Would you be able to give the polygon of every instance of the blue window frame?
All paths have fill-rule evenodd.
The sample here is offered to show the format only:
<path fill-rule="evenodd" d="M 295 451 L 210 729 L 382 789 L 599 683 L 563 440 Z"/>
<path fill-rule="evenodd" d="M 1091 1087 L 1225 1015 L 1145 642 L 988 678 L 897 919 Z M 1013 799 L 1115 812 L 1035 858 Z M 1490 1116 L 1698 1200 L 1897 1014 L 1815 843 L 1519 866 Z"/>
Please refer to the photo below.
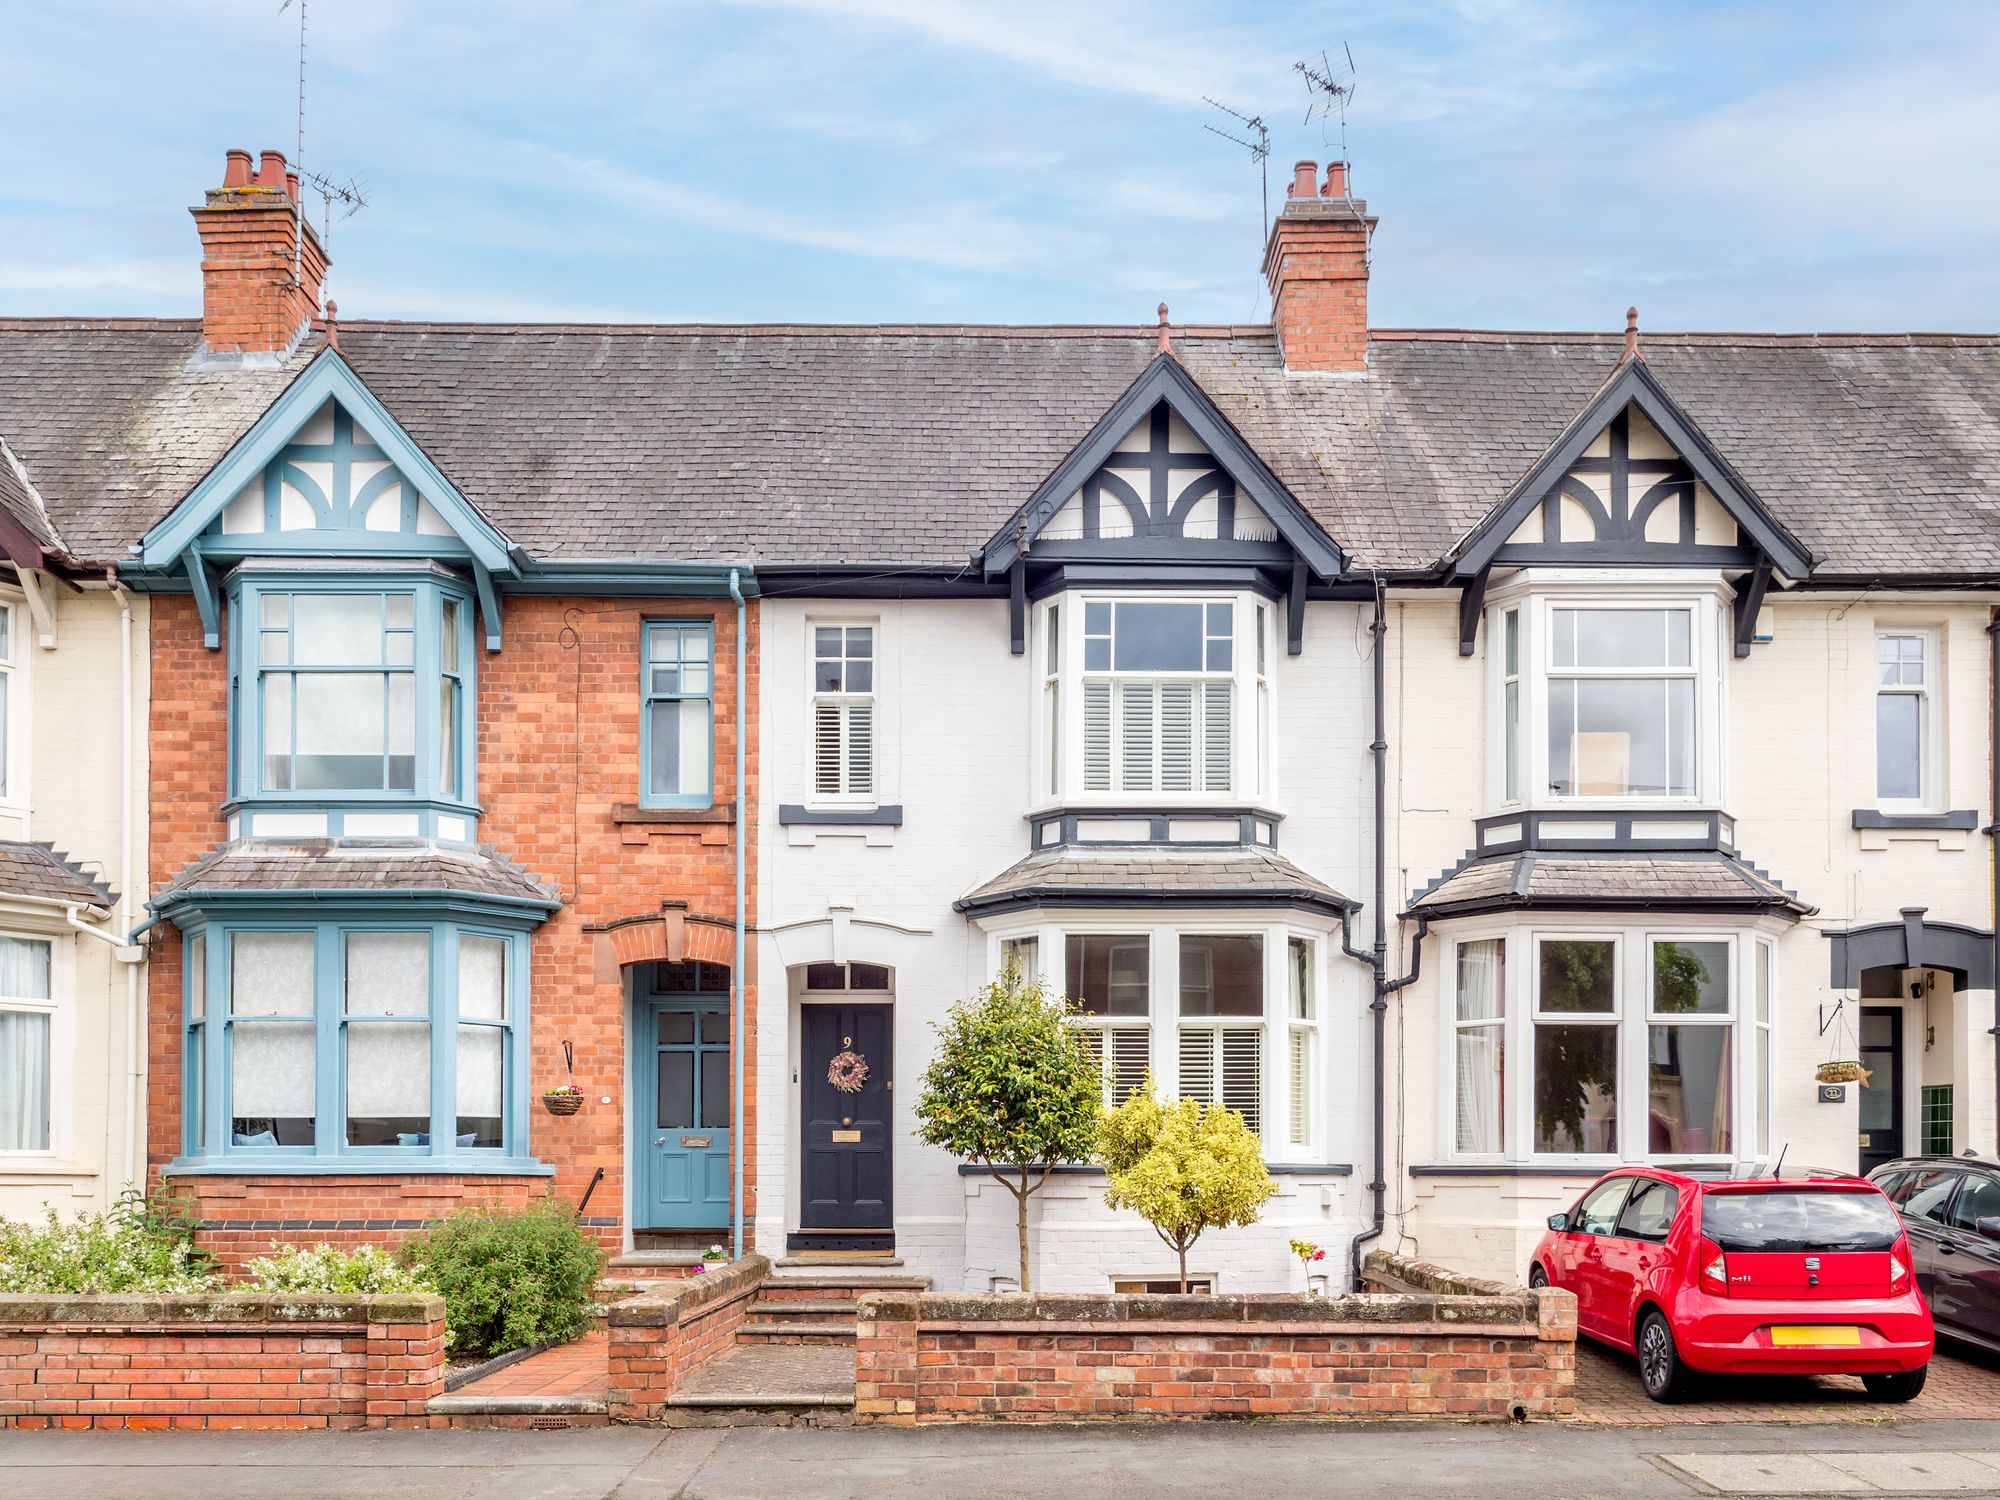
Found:
<path fill-rule="evenodd" d="M 189 1160 L 255 1161 L 281 1170 L 518 1170 L 536 1165 L 527 1160 L 526 934 L 469 921 L 295 920 L 275 916 L 253 922 L 213 921 L 188 933 L 185 949 L 184 1153 Z"/>
<path fill-rule="evenodd" d="M 713 628 L 710 622 L 650 621 L 643 625 L 641 805 L 650 807 L 709 806 L 713 791 Z"/>
<path fill-rule="evenodd" d="M 332 807 L 395 806 L 427 801 L 467 809 L 474 795 L 472 607 L 469 594 L 449 576 L 430 569 L 346 574 L 261 572 L 238 577 L 235 598 L 232 782 L 239 800 Z"/>

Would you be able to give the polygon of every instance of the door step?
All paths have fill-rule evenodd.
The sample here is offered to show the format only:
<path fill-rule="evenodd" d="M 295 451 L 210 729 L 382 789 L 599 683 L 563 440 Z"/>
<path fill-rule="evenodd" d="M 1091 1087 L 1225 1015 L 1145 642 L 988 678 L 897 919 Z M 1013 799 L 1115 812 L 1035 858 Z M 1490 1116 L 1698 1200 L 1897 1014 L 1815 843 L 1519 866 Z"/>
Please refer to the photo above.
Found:
<path fill-rule="evenodd" d="M 671 1428 L 780 1427 L 848 1427 L 853 1425 L 853 1395 L 847 1394 L 760 1392 L 721 1393 L 693 1395 L 677 1394 L 667 1399 L 664 1422 Z"/>
<path fill-rule="evenodd" d="M 893 1255 L 895 1247 L 894 1234 L 889 1232 L 867 1232 L 835 1233 L 815 1231 L 788 1233 L 786 1245 L 787 1255 L 814 1255 L 827 1253 L 853 1255 Z"/>
<path fill-rule="evenodd" d="M 781 1268 L 800 1267 L 870 1267 L 893 1268 L 902 1266 L 905 1262 L 891 1252 L 871 1253 L 830 1251 L 791 1252 L 777 1260 L 776 1265 Z"/>
<path fill-rule="evenodd" d="M 737 1344 L 850 1344 L 856 1341 L 856 1323 L 851 1312 L 846 1322 L 817 1320 L 784 1321 L 747 1318 L 736 1328 L 735 1337 Z"/>

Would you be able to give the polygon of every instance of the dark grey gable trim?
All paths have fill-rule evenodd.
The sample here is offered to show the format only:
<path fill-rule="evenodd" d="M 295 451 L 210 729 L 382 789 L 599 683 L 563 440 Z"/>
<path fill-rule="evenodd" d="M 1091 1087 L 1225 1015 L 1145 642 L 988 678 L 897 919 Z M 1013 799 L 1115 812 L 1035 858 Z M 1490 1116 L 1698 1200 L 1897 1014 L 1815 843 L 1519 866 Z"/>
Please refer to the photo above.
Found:
<path fill-rule="evenodd" d="M 1170 354 L 1160 354 L 1099 420 L 1081 442 L 983 548 L 980 557 L 989 576 L 1009 569 L 1020 559 L 1022 535 L 1031 543 L 1067 501 L 1109 458 L 1124 435 L 1163 400 L 1189 425 L 1240 489 L 1270 517 L 1282 537 L 1320 579 L 1333 579 L 1345 570 L 1346 555 L 1275 476 L 1182 365 Z"/>
<path fill-rule="evenodd" d="M 1459 578 L 1473 577 L 1495 561 L 1510 536 L 1578 460 L 1595 437 L 1628 405 L 1637 405 L 1737 521 L 1756 549 L 1769 558 L 1779 575 L 1794 581 L 1808 576 L 1816 557 L 1781 525 L 1662 386 L 1641 357 L 1625 360 L 1530 470 L 1447 559 Z M 1680 549 L 1662 545 L 1657 549 L 1661 563 L 1679 561 Z M 1588 548 L 1578 547 L 1574 560 L 1583 561 Z"/>
<path fill-rule="evenodd" d="M 1995 962 L 1992 932 L 1956 923 L 1925 921 L 1926 907 L 1902 908 L 1898 920 L 1824 933 L 1830 944 L 1830 980 L 1832 988 L 1844 990 L 1858 989 L 1863 969 L 1879 967 L 1949 969 L 1965 976 L 1964 989 L 1977 990 L 1994 988 Z"/>

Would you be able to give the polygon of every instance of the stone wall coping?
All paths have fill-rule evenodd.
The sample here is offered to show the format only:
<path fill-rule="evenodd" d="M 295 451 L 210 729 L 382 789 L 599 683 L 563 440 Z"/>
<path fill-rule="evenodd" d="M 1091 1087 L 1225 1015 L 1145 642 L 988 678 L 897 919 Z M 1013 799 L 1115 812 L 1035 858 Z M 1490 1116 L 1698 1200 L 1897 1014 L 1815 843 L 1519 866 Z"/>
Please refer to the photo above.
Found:
<path fill-rule="evenodd" d="M 1131 1337 L 1230 1335 L 1245 1337 L 1344 1337 L 1449 1336 L 1438 1322 L 1360 1322 L 1348 1320 L 1306 1321 L 1207 1321 L 1191 1319 L 1152 1323 L 1130 1330 Z M 1108 1331 L 1104 1321 L 934 1321 L 926 1317 L 921 1323 L 920 1336 L 961 1334 L 1000 1335 L 1105 1335 Z M 1492 1323 L 1482 1321 L 1465 1323 L 1464 1335 L 1483 1338 L 1536 1338 L 1542 1335 L 1540 1325 L 1534 1321 Z"/>
<path fill-rule="evenodd" d="M 323 1325 L 417 1324 L 442 1323 L 446 1317 L 443 1299 L 433 1294 L 388 1294 L 337 1296 L 309 1294 L 279 1294 L 250 1291 L 178 1295 L 86 1295 L 0 1294 L 0 1327 L 71 1325 L 149 1329 L 162 1326 Z"/>
<path fill-rule="evenodd" d="M 968 1293 L 873 1293 L 859 1300 L 859 1317 L 882 1322 L 917 1322 L 927 1327 L 948 1323 L 969 1328 L 1005 1324 L 1028 1328 L 1052 1325 L 1200 1325 L 1242 1329 L 1248 1326 L 1420 1325 L 1428 1332 L 1441 1326 L 1539 1325 L 1542 1299 L 1526 1289 L 1507 1289 L 1503 1294 L 1472 1296 L 1405 1292 L 1318 1297 L 1306 1295 L 1184 1295 Z"/>
<path fill-rule="evenodd" d="M 1364 1260 L 1363 1277 L 1394 1288 L 1443 1296 L 1518 1296 L 1526 1294 L 1520 1285 L 1468 1277 L 1435 1264 L 1401 1257 L 1385 1251 L 1373 1251 Z"/>
<path fill-rule="evenodd" d="M 716 1269 L 662 1283 L 658 1289 L 645 1291 L 612 1304 L 605 1312 L 608 1327 L 667 1327 L 686 1322 L 718 1305 L 751 1295 L 771 1272 L 771 1260 L 759 1254 L 749 1254 Z"/>

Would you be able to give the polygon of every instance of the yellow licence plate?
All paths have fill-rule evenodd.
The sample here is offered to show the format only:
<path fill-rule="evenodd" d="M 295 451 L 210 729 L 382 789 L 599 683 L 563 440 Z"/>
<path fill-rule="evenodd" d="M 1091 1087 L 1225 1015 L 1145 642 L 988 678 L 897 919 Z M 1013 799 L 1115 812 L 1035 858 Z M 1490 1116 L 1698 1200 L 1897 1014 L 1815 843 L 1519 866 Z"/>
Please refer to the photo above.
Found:
<path fill-rule="evenodd" d="M 1861 1342 L 1859 1326 L 1845 1325 L 1780 1325 L 1771 1328 L 1773 1346 L 1858 1346 Z"/>

